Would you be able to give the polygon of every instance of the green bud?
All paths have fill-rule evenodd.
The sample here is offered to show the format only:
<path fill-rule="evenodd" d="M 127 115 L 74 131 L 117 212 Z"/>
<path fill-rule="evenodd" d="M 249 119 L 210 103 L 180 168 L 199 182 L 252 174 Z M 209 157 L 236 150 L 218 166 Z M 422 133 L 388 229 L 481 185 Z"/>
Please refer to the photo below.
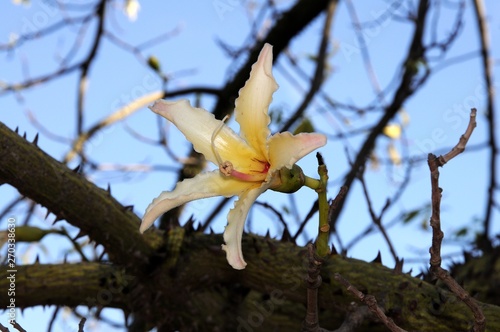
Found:
<path fill-rule="evenodd" d="M 148 63 L 149 67 L 153 69 L 154 71 L 159 72 L 161 71 L 161 67 L 160 62 L 158 58 L 154 56 L 150 56 L 147 61 L 148 61 Z"/>
<path fill-rule="evenodd" d="M 279 170 L 275 177 L 275 182 L 271 188 L 272 190 L 285 193 L 293 193 L 300 189 L 305 183 L 305 177 L 301 168 L 295 164 L 294 164 L 291 169 L 284 167 Z"/>

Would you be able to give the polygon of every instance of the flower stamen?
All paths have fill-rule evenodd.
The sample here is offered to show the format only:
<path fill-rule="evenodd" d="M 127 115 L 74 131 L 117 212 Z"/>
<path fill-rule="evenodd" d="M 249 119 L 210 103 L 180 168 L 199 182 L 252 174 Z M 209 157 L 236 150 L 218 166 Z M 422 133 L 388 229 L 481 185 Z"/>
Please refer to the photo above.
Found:
<path fill-rule="evenodd" d="M 264 165 L 263 171 L 257 170 L 251 172 L 256 174 L 249 174 L 241 172 L 235 169 L 233 165 L 230 161 L 223 161 L 216 147 L 215 142 L 217 136 L 220 132 L 225 124 L 225 122 L 230 117 L 227 114 L 222 120 L 222 121 L 212 134 L 211 139 L 211 148 L 219 165 L 219 169 L 220 173 L 227 177 L 232 177 L 243 181 L 250 182 L 256 182 L 265 180 L 270 166 L 269 163 L 258 160 L 251 159 Z"/>
<path fill-rule="evenodd" d="M 217 136 L 224 126 L 226 121 L 229 119 L 229 115 L 226 115 L 222 120 L 222 121 L 216 130 L 212 133 L 211 140 L 211 148 L 216 158 L 219 165 L 220 170 L 221 168 L 221 166 L 223 163 L 222 159 L 216 148 L 215 143 L 216 136 Z"/>

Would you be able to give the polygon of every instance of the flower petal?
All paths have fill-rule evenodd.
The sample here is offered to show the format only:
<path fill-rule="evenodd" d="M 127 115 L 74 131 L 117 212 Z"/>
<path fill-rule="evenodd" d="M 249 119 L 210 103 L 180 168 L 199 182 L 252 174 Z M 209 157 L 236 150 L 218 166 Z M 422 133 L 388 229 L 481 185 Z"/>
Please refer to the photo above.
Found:
<path fill-rule="evenodd" d="M 299 160 L 306 155 L 318 148 L 326 144 L 326 136 L 315 133 L 301 133 L 297 135 L 293 135 L 287 131 L 282 133 L 277 133 L 270 138 L 268 142 L 269 145 L 270 167 L 269 173 L 272 174 L 274 170 L 278 170 L 284 167 L 290 168 Z"/>
<path fill-rule="evenodd" d="M 152 202 L 147 208 L 140 227 L 141 234 L 150 227 L 159 216 L 176 207 L 191 201 L 203 198 L 218 196 L 222 196 L 229 197 L 238 195 L 256 185 L 248 182 L 239 181 L 235 179 L 222 176 L 217 169 L 216 171 L 199 174 L 193 178 L 184 180 L 178 183 L 173 191 L 164 191 L 156 198 Z"/>
<path fill-rule="evenodd" d="M 262 156 L 268 158 L 266 141 L 270 133 L 268 126 L 270 122 L 270 118 L 268 114 L 268 109 L 272 99 L 272 94 L 277 90 L 278 86 L 272 75 L 272 60 L 273 62 L 272 47 L 270 44 L 265 44 L 259 56 L 257 61 L 252 67 L 250 76 L 245 85 L 239 92 L 239 96 L 236 100 L 235 105 L 235 112 L 236 120 L 240 126 L 240 136 L 244 139 L 256 150 L 261 152 Z"/>
<path fill-rule="evenodd" d="M 226 252 L 226 257 L 229 264 L 235 269 L 239 270 L 244 269 L 247 264 L 244 260 L 241 248 L 241 240 L 245 222 L 249 211 L 252 205 L 260 194 L 269 188 L 269 184 L 265 184 L 260 187 L 246 191 L 240 195 L 238 200 L 236 201 L 233 209 L 228 213 L 228 223 L 224 232 L 224 240 L 225 244 L 222 245 L 222 249 Z"/>
<path fill-rule="evenodd" d="M 159 100 L 149 108 L 154 112 L 164 117 L 174 124 L 185 136 L 193 145 L 194 149 L 198 152 L 203 154 L 205 158 L 217 165 L 221 162 L 230 161 L 237 170 L 244 171 L 255 168 L 254 164 L 261 156 L 230 128 L 221 121 L 216 119 L 213 114 L 201 108 L 195 108 L 191 106 L 188 100 L 182 100 L 171 102 Z M 217 153 L 222 160 L 218 161 Z M 212 147 L 212 137 L 214 142 Z M 213 134 L 218 131 L 215 136 Z"/>

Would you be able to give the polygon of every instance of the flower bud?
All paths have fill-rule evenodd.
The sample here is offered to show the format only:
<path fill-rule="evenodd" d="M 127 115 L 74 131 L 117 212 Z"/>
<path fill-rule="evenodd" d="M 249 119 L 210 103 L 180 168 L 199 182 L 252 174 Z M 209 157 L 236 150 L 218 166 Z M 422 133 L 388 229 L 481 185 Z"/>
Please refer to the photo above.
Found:
<path fill-rule="evenodd" d="M 273 184 L 270 189 L 276 191 L 286 193 L 293 193 L 300 189 L 305 183 L 305 177 L 301 168 L 295 164 L 294 164 L 291 169 L 284 167 L 277 171 L 279 173 L 274 176 L 275 179 Z"/>

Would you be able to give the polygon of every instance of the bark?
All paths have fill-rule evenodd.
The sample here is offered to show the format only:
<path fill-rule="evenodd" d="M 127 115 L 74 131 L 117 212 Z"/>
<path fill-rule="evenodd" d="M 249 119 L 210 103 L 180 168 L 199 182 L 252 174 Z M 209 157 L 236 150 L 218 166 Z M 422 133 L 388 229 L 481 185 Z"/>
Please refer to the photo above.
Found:
<path fill-rule="evenodd" d="M 40 305 L 99 306 L 120 308 L 147 322 L 147 326 L 174 327 L 183 331 L 219 331 L 228 330 L 245 331 L 272 330 L 277 327 L 281 330 L 299 330 L 305 314 L 304 308 L 306 289 L 303 281 L 306 271 L 305 249 L 292 244 L 254 235 L 244 234 L 243 251 L 249 266 L 240 272 L 229 267 L 220 246 L 223 240 L 220 234 L 204 234 L 194 231 L 189 225 L 184 228 L 174 227 L 164 233 L 152 231 L 143 236 L 138 233 L 139 218 L 114 200 L 106 190 L 100 189 L 76 172 L 69 169 L 0 123 L 0 180 L 17 188 L 20 193 L 45 206 L 54 213 L 80 229 L 96 243 L 104 246 L 109 255 L 109 261 L 72 264 L 65 263 L 48 265 L 36 264 L 16 267 L 16 306 L 22 308 Z M 404 329 L 415 331 L 468 331 L 473 318 L 466 306 L 450 293 L 420 279 L 396 272 L 377 263 L 369 263 L 332 254 L 326 261 L 322 270 L 323 283 L 319 291 L 320 321 L 324 328 L 335 329 L 346 319 L 346 315 L 353 316 L 362 305 L 358 303 L 334 278 L 334 273 L 339 273 L 360 290 L 375 297 L 388 316 Z M 487 331 L 500 330 L 500 306 L 481 304 L 487 319 Z M 361 330 L 382 331 L 386 328 L 364 315 L 358 315 L 364 318 Z M 0 277 L 0 293 L 5 294 L 10 285 L 9 274 L 3 268 Z M 8 297 L 2 295 L 0 303 L 3 308 L 7 305 Z"/>
<path fill-rule="evenodd" d="M 185 330 L 213 330 L 217 327 L 223 330 L 244 330 L 245 326 L 255 330 L 269 330 L 277 326 L 298 331 L 305 314 L 305 285 L 303 281 L 307 265 L 304 248 L 255 235 L 245 234 L 243 248 L 248 265 L 244 271 L 236 271 L 229 267 L 220 248 L 222 236 L 188 232 L 182 237 L 182 244 L 175 265 L 167 264 L 175 254 L 166 251 L 165 260 L 160 260 L 147 277 L 133 275 L 114 265 L 95 262 L 73 264 L 37 265 L 19 266 L 16 278 L 16 306 L 21 307 L 50 304 L 74 306 L 79 305 L 123 308 L 126 312 L 144 315 L 152 325 L 160 324 Z M 346 315 L 354 310 L 351 303 L 356 301 L 334 278 L 334 273 L 340 273 L 360 290 L 375 297 L 388 316 L 404 329 L 414 331 L 467 331 L 473 318 L 468 308 L 451 293 L 422 280 L 406 274 L 399 274 L 378 263 L 373 263 L 332 255 L 327 260 L 322 270 L 323 283 L 320 289 L 320 321 L 323 327 L 332 329 L 340 326 Z M 500 330 L 500 306 L 481 304 L 487 319 L 488 331 Z M 362 325 L 374 331 L 385 331 L 384 326 L 368 320 Z M 5 272 L 0 277 L 0 289 L 4 293 L 9 283 Z M 2 297 L 0 305 L 6 307 L 7 297 Z"/>

